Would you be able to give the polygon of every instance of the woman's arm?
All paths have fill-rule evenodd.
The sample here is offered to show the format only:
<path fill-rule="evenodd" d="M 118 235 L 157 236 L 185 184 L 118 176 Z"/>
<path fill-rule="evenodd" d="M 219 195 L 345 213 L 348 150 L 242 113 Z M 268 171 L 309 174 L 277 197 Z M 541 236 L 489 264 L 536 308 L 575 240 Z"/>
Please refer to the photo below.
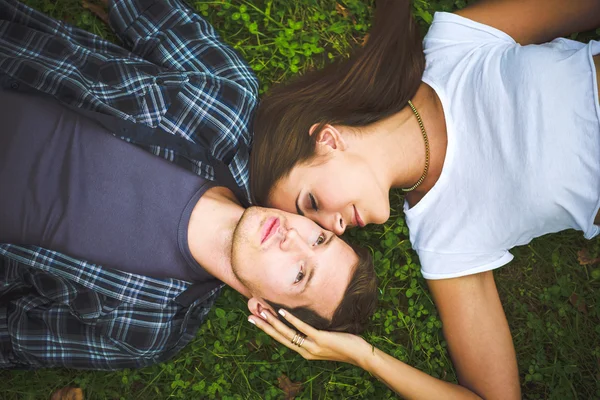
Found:
<path fill-rule="evenodd" d="M 369 372 L 380 380 L 397 393 L 407 399 L 481 399 L 476 394 L 464 387 L 437 379 L 396 359 L 376 348 L 373 348 L 365 342 L 365 345 L 369 348 L 362 351 L 361 363 L 359 366 Z"/>
<path fill-rule="evenodd" d="M 509 327 L 499 298 L 492 271 L 452 279 L 438 280 L 429 280 L 428 284 L 443 323 L 443 331 L 461 384 L 486 399 L 498 399 L 507 400 L 520 398 L 520 386 L 515 352 Z"/>
<path fill-rule="evenodd" d="M 547 42 L 557 37 L 597 28 L 600 24 L 600 0 L 482 0 L 475 4 L 457 12 L 459 15 L 498 29 L 506 33 L 522 45 Z"/>
<path fill-rule="evenodd" d="M 301 348 L 291 343 L 296 332 L 284 324 L 268 312 L 264 312 L 266 319 L 255 316 L 250 316 L 249 321 L 257 326 L 279 342 L 310 360 L 328 360 L 346 362 L 361 367 L 372 374 L 401 396 L 408 399 L 480 399 L 477 395 L 463 387 L 434 378 L 400 361 L 373 347 L 360 337 L 345 333 L 319 331 L 302 322 L 286 311 L 282 313 L 284 318 L 307 336 Z"/>

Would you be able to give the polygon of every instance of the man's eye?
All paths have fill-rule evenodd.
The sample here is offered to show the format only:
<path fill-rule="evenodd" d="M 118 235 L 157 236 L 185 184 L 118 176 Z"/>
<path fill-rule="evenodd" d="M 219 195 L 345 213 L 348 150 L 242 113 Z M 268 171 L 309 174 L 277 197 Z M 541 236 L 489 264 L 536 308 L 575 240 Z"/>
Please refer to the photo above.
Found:
<path fill-rule="evenodd" d="M 299 283 L 303 279 L 305 275 L 303 271 L 300 271 L 297 275 L 296 279 L 295 279 L 294 283 Z"/>
<path fill-rule="evenodd" d="M 317 206 L 316 201 L 313 195 L 309 193 L 310 203 L 311 201 L 311 206 L 315 212 L 318 211 L 318 207 Z"/>
<path fill-rule="evenodd" d="M 314 244 L 314 246 L 318 246 L 324 243 L 326 238 L 324 234 L 322 233 L 321 233 L 318 238 Z"/>

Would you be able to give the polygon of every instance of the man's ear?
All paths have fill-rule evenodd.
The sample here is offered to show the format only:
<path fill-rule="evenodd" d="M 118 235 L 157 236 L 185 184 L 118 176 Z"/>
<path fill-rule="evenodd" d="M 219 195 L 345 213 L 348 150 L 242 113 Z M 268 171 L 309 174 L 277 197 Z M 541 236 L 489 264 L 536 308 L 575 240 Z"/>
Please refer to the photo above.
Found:
<path fill-rule="evenodd" d="M 248 308 L 252 314 L 262 319 L 261 313 L 270 312 L 273 316 L 277 317 L 277 313 L 264 299 L 257 297 L 253 297 L 248 300 Z"/>
<path fill-rule="evenodd" d="M 343 136 L 339 130 L 335 127 L 329 124 L 326 124 L 317 135 L 316 140 L 317 151 L 321 150 L 320 151 L 324 153 L 328 153 L 332 150 L 345 150 L 347 146 L 346 142 Z M 309 134 L 313 135 L 319 124 L 313 124 L 310 129 Z"/>

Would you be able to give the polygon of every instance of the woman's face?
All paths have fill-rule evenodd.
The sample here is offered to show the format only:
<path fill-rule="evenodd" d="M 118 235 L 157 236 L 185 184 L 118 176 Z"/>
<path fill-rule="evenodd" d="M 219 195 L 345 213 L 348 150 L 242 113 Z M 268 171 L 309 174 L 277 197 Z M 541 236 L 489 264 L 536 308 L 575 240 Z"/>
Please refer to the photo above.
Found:
<path fill-rule="evenodd" d="M 276 208 L 306 216 L 325 228 L 341 236 L 347 227 L 358 226 L 362 227 L 370 223 L 383 224 L 389 217 L 389 188 L 383 188 L 379 185 L 374 172 L 361 158 L 343 151 L 337 151 L 311 162 L 295 166 L 289 175 L 281 179 L 274 187 L 269 198 L 269 205 Z"/>

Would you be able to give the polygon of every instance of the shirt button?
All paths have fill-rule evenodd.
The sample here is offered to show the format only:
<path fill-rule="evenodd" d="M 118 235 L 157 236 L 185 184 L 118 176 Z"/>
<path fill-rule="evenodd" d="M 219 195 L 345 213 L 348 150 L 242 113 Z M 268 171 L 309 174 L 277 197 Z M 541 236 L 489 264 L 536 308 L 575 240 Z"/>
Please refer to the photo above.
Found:
<path fill-rule="evenodd" d="M 12 81 L 10 84 L 10 88 L 15 90 L 19 88 L 19 83 L 15 81 Z"/>

